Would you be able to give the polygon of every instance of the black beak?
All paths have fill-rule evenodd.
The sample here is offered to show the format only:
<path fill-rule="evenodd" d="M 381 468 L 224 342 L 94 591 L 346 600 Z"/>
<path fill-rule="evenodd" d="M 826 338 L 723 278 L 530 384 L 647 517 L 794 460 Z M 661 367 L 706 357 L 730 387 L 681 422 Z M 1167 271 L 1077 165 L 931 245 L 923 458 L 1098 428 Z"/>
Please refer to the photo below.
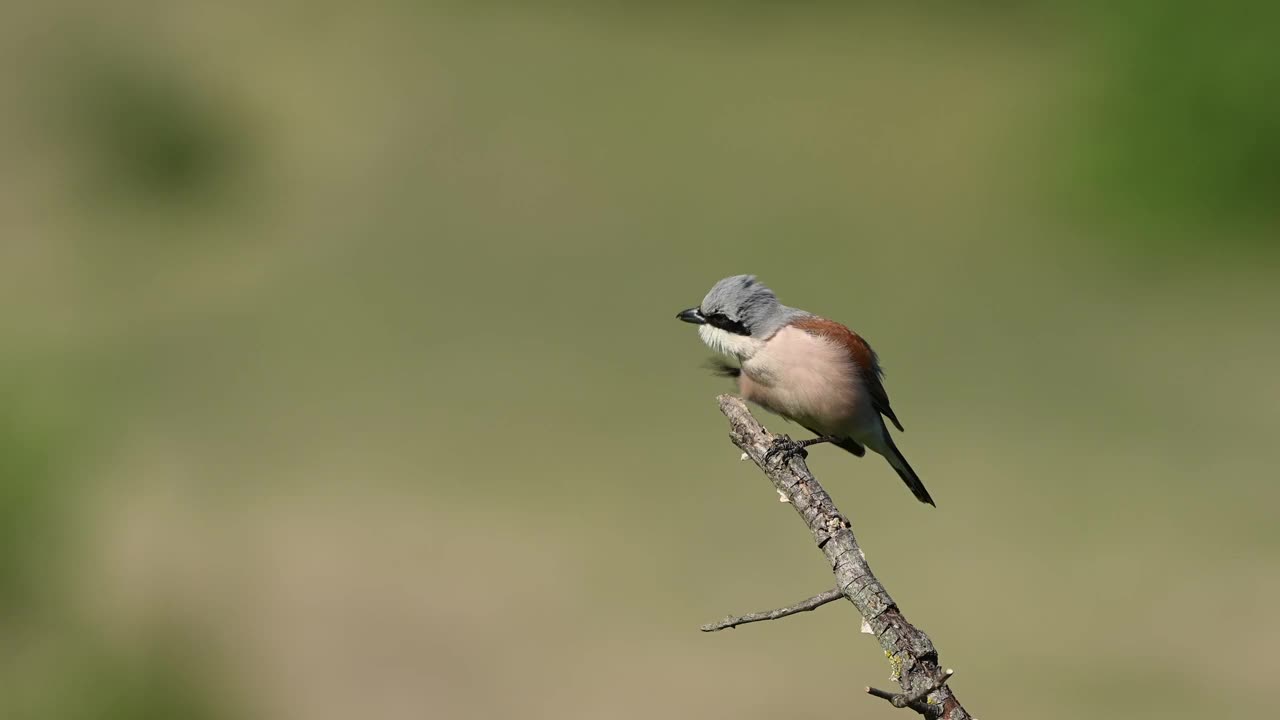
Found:
<path fill-rule="evenodd" d="M 695 307 L 681 311 L 677 316 L 678 319 L 685 322 L 699 325 L 706 324 L 707 320 L 702 314 L 699 308 Z"/>

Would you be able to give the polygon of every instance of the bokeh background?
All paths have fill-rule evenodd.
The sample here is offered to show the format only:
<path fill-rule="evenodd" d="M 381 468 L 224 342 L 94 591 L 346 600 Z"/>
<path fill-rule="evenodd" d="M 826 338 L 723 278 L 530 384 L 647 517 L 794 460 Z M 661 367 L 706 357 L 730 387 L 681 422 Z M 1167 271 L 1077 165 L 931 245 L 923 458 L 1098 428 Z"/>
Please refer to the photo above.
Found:
<path fill-rule="evenodd" d="M 728 442 L 713 397 L 728 387 L 700 367 L 708 352 L 674 316 L 725 274 L 756 272 L 788 302 L 846 321 L 876 344 L 906 433 L 899 442 L 938 500 L 937 511 L 915 503 L 885 464 L 818 448 L 810 463 L 851 517 L 874 566 L 908 615 L 932 635 L 964 701 L 980 718 L 1263 718 L 1274 706 L 1280 574 L 1276 433 L 1280 428 L 1280 56 L 1275 2 L 976 3 L 695 2 L 219 3 L 3 3 L 0 42 L 0 717 L 30 719 L 772 718 L 903 717 L 860 689 L 889 683 L 890 666 L 847 606 L 710 636 L 696 630 L 706 620 L 792 602 L 828 587 L 830 574 L 791 511 Z"/>

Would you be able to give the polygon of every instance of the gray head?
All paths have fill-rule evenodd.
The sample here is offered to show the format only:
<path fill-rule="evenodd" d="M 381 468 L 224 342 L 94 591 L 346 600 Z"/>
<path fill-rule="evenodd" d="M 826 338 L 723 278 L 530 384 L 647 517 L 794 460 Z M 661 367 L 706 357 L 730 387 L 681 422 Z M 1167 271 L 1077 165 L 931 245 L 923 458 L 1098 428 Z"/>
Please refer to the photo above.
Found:
<path fill-rule="evenodd" d="M 737 275 L 722 279 L 713 286 L 698 307 L 683 311 L 676 316 L 683 321 L 701 325 L 706 324 L 739 335 L 744 335 L 762 339 L 767 338 L 792 319 L 805 313 L 781 304 L 770 289 L 758 281 L 754 275 Z"/>

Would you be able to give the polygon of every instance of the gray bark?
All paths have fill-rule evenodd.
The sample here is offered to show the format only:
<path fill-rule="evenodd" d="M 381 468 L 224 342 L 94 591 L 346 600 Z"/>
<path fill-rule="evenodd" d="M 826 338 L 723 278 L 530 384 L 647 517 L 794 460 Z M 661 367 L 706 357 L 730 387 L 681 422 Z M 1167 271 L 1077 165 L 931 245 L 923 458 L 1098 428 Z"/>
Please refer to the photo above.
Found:
<path fill-rule="evenodd" d="M 829 562 L 836 580 L 836 589 L 855 606 L 887 655 L 895 677 L 901 687 L 900 694 L 867 688 L 868 693 L 886 700 L 896 707 L 910 708 L 926 717 L 937 717 L 946 720 L 967 720 L 971 717 L 946 684 L 951 675 L 939 663 L 937 651 L 928 636 L 909 622 L 869 567 L 846 518 L 808 469 L 802 456 L 765 461 L 765 456 L 776 438 L 757 421 L 740 398 L 728 394 L 718 397 L 721 410 L 729 420 L 731 441 L 756 463 L 806 523 L 817 545 Z M 773 611 L 780 617 L 816 607 L 824 603 L 809 605 L 826 594 L 792 607 Z M 770 613 L 756 613 L 746 617 L 756 620 L 770 619 Z M 736 617 L 705 627 L 731 626 Z"/>
<path fill-rule="evenodd" d="M 769 620 L 777 619 L 801 612 L 805 612 L 814 610 L 821 606 L 844 598 L 843 593 L 837 589 L 833 589 L 812 597 L 793 605 L 772 610 L 738 616 L 730 616 L 720 621 L 703 625 L 700 629 L 705 632 L 711 632 L 734 628 L 740 625 Z"/>

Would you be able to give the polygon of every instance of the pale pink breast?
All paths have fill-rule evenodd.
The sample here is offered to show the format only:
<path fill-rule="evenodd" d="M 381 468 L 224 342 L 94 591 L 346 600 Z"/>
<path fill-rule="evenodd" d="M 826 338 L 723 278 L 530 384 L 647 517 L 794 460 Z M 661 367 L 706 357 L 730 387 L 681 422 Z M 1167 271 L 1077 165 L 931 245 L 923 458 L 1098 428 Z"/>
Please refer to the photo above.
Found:
<path fill-rule="evenodd" d="M 739 379 L 740 390 L 745 398 L 820 433 L 847 434 L 850 429 L 861 424 L 871 409 L 869 400 L 862 390 L 861 379 L 853 362 L 842 347 L 826 339 L 792 327 L 784 327 L 764 344 L 763 348 L 743 363 L 743 373 Z"/>

